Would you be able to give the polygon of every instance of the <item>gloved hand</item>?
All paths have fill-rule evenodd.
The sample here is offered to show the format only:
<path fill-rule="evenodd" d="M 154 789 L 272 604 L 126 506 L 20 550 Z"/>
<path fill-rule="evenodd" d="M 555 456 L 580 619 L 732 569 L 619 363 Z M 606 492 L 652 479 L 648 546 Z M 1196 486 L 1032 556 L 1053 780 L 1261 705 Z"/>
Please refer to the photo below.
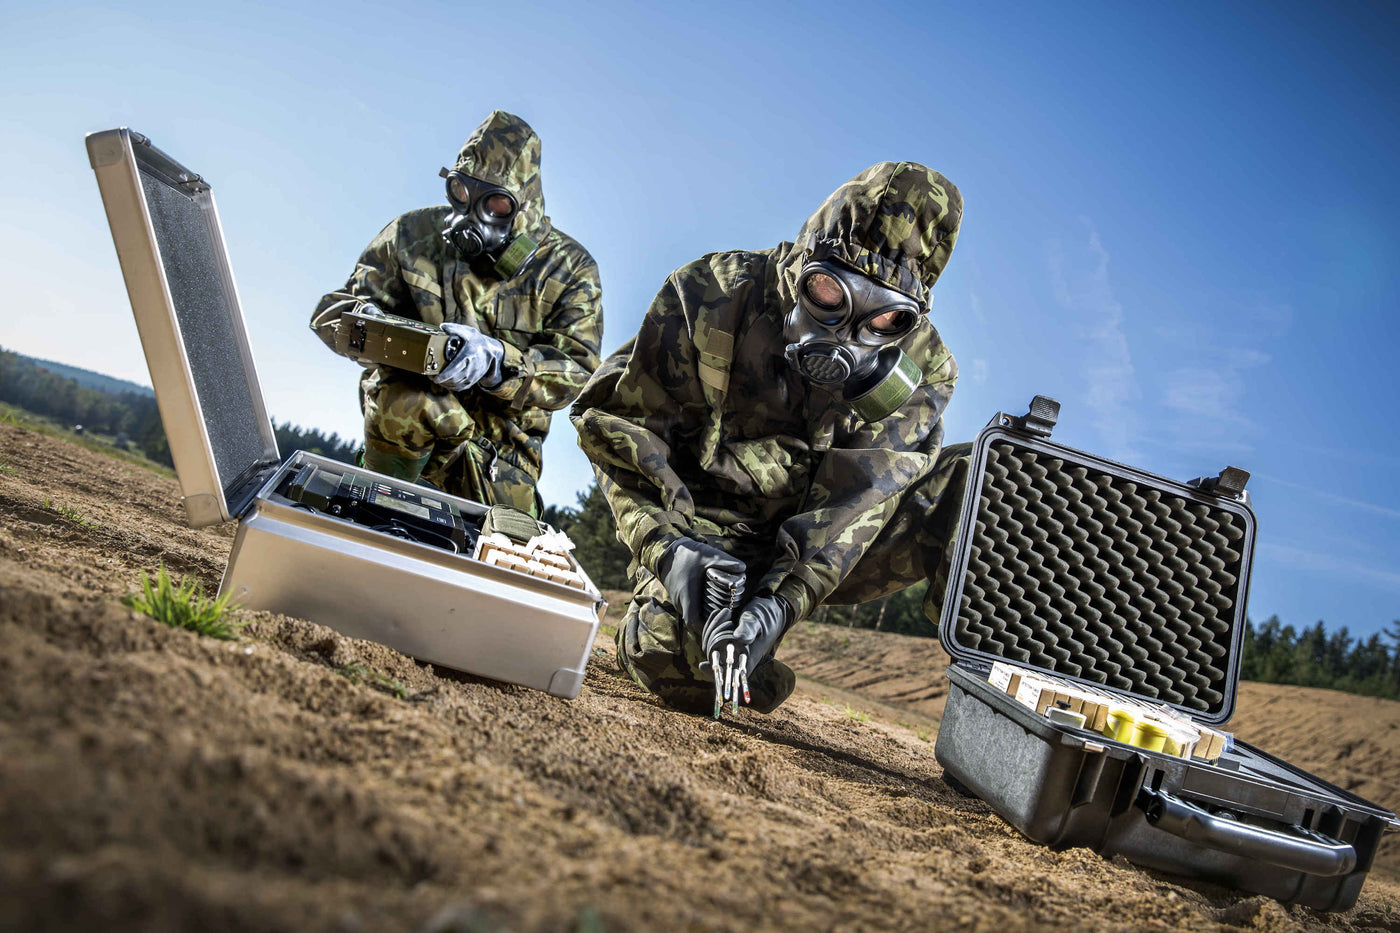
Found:
<path fill-rule="evenodd" d="M 752 598 L 738 613 L 714 612 L 708 620 L 702 636 L 703 650 L 713 672 L 716 691 L 715 718 L 719 717 L 725 700 L 731 701 L 736 713 L 742 696 L 745 703 L 749 702 L 748 677 L 770 653 L 791 622 L 794 611 L 785 599 L 775 594 Z"/>
<path fill-rule="evenodd" d="M 792 610 L 786 600 L 776 595 L 754 597 L 731 617 L 727 614 L 715 613 L 708 621 L 701 640 L 707 658 L 717 650 L 723 651 L 727 643 L 735 644 L 735 656 L 748 655 L 748 674 L 766 657 L 791 622 Z"/>
<path fill-rule="evenodd" d="M 680 538 L 668 547 L 657 561 L 657 575 L 685 625 L 697 634 L 702 632 L 708 618 L 717 610 L 724 609 L 727 618 L 732 593 L 743 590 L 746 568 L 742 561 L 713 546 L 687 538 Z"/>
<path fill-rule="evenodd" d="M 452 391 L 462 391 L 476 385 L 486 388 L 494 388 L 502 383 L 502 364 L 505 350 L 501 341 L 486 335 L 470 325 L 454 323 L 445 323 L 441 326 L 444 332 L 461 340 L 462 345 L 438 373 L 429 377 L 437 384 Z"/>

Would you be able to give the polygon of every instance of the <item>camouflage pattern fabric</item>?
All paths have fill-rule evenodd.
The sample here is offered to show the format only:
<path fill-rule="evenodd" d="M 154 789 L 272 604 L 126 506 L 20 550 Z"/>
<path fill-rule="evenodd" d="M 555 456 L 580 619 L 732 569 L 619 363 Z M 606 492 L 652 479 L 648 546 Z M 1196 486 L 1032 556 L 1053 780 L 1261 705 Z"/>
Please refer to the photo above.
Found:
<path fill-rule="evenodd" d="M 454 322 L 471 325 L 504 343 L 503 382 L 490 390 L 479 387 L 448 394 L 426 378 L 383 367 L 363 372 L 360 388 L 366 424 L 366 443 L 409 457 L 432 453 L 424 476 L 432 480 L 436 469 L 448 492 L 479 499 L 462 485 L 465 472 L 441 469 L 467 436 L 475 440 L 467 449 L 484 469 L 494 449 L 498 476 L 510 476 L 508 501 L 518 504 L 527 497 L 537 514 L 533 489 L 542 468 L 542 448 L 553 412 L 570 404 L 598 365 L 603 323 L 600 282 L 595 261 L 579 243 L 553 227 L 545 211 L 540 179 L 540 142 L 530 127 L 517 117 L 497 110 L 466 140 L 454 168 L 510 189 L 521 205 L 511 233 L 528 235 L 540 244 L 533 258 L 509 279 L 500 279 L 489 258 L 465 262 L 440 237 L 451 207 L 444 205 L 411 211 L 393 220 L 367 247 L 344 287 L 323 297 L 311 317 L 311 328 L 334 349 L 334 326 L 342 312 L 371 301 L 386 312 L 435 324 Z M 530 486 L 528 497 L 516 485 Z"/>
<path fill-rule="evenodd" d="M 842 583 L 822 603 L 834 605 L 851 605 L 874 600 L 926 580 L 930 582 L 923 609 L 930 618 L 938 619 L 946 586 L 971 454 L 970 442 L 943 448 L 931 473 L 903 496 L 893 516 Z M 714 691 L 710 673 L 699 666 L 705 659 L 699 640 L 681 621 L 658 578 L 644 569 L 638 571 L 633 594 L 615 637 L 619 663 L 634 681 L 681 709 L 703 714 L 713 705 Z M 776 658 L 772 664 L 761 666 L 750 680 L 754 710 L 767 713 L 790 694 L 795 682 L 793 673 Z M 760 578 L 773 559 L 772 551 L 753 537 L 730 535 L 703 539 L 745 561 L 752 581 Z"/>
<path fill-rule="evenodd" d="M 839 188 L 803 226 L 800 247 L 786 242 L 771 250 L 712 253 L 672 273 L 657 296 L 636 336 L 605 361 L 573 406 L 571 416 L 617 520 L 619 537 L 632 551 L 637 592 L 618 644 L 628 672 L 644 686 L 693 680 L 697 672 L 689 651 L 663 617 L 675 618 L 653 578 L 657 557 L 680 535 L 706 540 L 743 555 L 754 574 L 747 593 L 783 595 L 801 621 L 827 598 L 872 598 L 924 579 L 946 550 L 927 530 L 942 522 L 946 532 L 957 525 L 934 513 L 956 470 L 956 456 L 940 459 L 943 435 L 941 417 L 956 383 L 956 363 L 927 317 L 898 344 L 923 372 L 923 381 L 900 409 L 880 424 L 864 423 L 833 391 L 807 383 L 784 361 L 783 318 L 793 306 L 797 272 L 812 256 L 825 255 L 851 265 L 927 305 L 928 291 L 941 273 L 956 238 L 963 203 L 955 187 L 938 173 L 913 163 L 880 163 Z"/>
<path fill-rule="evenodd" d="M 460 400 L 459 395 L 413 375 L 383 367 L 366 379 L 363 398 L 366 446 L 388 454 L 414 459 L 429 454 L 420 478 L 452 494 L 480 502 L 513 505 L 538 517 L 543 509 L 536 490 L 536 476 L 501 456 L 474 416 Z"/>

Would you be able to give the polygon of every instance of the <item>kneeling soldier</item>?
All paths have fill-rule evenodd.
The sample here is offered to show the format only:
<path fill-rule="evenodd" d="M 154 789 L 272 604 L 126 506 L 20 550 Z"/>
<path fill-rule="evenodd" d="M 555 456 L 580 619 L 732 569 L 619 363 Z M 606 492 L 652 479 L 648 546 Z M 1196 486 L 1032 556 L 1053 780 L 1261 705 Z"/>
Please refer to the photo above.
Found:
<path fill-rule="evenodd" d="M 638 334 L 605 361 L 573 406 L 571 416 L 616 518 L 619 536 L 633 554 L 634 592 L 616 639 L 620 663 L 635 681 L 678 707 L 699 710 L 748 693 L 755 710 L 772 711 L 792 692 L 796 678 L 773 654 L 784 632 L 823 603 L 860 603 L 932 578 L 930 596 L 940 598 L 966 465 L 967 447 L 943 449 L 941 417 L 956 382 L 956 363 L 927 317 L 931 291 L 954 247 L 962 212 L 961 194 L 943 175 L 912 162 L 876 164 L 838 189 L 803 226 L 796 241 L 767 250 L 712 253 L 672 273 L 653 302 Z"/>

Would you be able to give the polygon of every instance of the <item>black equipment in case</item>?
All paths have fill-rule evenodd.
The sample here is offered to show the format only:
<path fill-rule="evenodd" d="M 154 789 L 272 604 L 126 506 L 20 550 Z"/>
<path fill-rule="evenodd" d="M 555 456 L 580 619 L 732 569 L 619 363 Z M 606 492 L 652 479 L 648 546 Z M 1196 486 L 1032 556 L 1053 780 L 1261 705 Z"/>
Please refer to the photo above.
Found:
<path fill-rule="evenodd" d="M 1218 476 L 1182 484 L 1053 443 L 1048 439 L 1058 417 L 1059 403 L 1037 395 L 1027 416 L 996 415 L 974 442 L 966 495 L 940 621 L 940 639 L 952 658 L 950 690 L 934 751 L 951 785 L 981 797 L 1030 840 L 1055 847 L 1083 846 L 1151 868 L 1226 885 L 1320 910 L 1342 910 L 1354 905 L 1383 833 L 1400 829 L 1393 813 L 1241 742 L 1229 743 L 1212 761 L 1125 744 L 1089 727 L 1056 721 L 988 682 L 995 664 L 1009 664 L 1130 705 L 1166 708 L 1207 727 L 1223 725 L 1234 712 L 1255 528 L 1242 470 L 1228 468 Z"/>

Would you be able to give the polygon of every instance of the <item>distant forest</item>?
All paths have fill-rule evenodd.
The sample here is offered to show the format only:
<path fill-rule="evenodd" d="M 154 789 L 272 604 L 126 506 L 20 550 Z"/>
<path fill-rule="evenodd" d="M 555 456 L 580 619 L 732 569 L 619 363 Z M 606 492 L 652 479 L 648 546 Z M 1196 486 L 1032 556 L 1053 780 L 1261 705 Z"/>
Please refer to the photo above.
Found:
<path fill-rule="evenodd" d="M 173 465 L 154 396 L 139 387 L 112 393 L 82 385 L 75 378 L 48 368 L 46 363 L 0 348 L 0 400 L 43 417 L 61 426 L 106 440 L 118 449 L 139 451 L 152 461 L 169 467 Z M 284 458 L 299 449 L 347 462 L 353 462 L 358 443 L 332 434 L 273 421 L 273 430 L 279 450 Z M 65 366 L 65 372 L 75 371 Z"/>
<path fill-rule="evenodd" d="M 1253 681 L 1321 687 L 1400 700 L 1400 620 L 1363 640 L 1352 637 L 1345 626 L 1330 633 L 1322 620 L 1300 631 L 1273 616 L 1259 626 L 1246 621 L 1240 678 Z M 136 449 L 154 461 L 171 467 L 169 450 L 154 398 L 139 387 L 118 392 L 99 391 L 46 367 L 44 363 L 0 348 L 0 400 L 91 436 L 96 435 L 122 449 Z M 617 542 L 612 514 L 597 484 L 579 494 L 574 507 L 548 506 L 543 517 L 575 541 L 577 557 L 600 588 L 628 589 L 629 552 Z M 821 606 L 812 617 L 818 622 L 925 637 L 937 637 L 937 623 L 926 618 L 921 607 L 927 583 L 860 606 Z M 274 435 L 283 458 L 301 449 L 345 462 L 353 462 L 358 444 L 335 435 L 273 421 Z"/>

